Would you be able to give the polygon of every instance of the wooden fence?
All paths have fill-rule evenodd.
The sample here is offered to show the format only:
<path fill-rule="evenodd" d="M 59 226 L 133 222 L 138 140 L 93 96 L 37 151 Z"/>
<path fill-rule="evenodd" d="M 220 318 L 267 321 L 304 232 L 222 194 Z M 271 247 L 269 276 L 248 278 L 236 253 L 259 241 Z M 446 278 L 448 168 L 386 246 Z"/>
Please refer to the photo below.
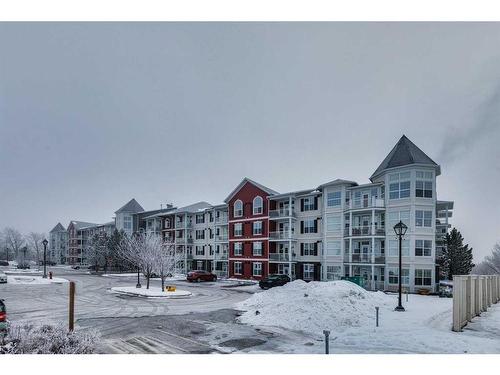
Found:
<path fill-rule="evenodd" d="M 453 276 L 453 331 L 459 332 L 464 326 L 476 316 L 487 310 L 488 307 L 500 301 L 500 275 L 470 275 L 462 276 L 462 275 Z"/>

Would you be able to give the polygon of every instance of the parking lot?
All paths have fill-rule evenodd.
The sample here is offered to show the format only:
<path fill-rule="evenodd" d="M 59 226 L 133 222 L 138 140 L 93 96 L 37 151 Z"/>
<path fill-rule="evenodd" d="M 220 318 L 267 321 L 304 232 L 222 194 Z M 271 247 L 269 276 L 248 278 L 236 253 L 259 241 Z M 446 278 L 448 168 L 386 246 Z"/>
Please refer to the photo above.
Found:
<path fill-rule="evenodd" d="M 76 282 L 75 311 L 76 329 L 94 328 L 100 331 L 103 339 L 98 351 L 105 353 L 196 353 L 229 352 L 264 344 L 275 334 L 257 332 L 257 336 L 262 335 L 262 339 L 255 338 L 256 333 L 253 328 L 235 323 L 238 312 L 233 309 L 233 304 L 249 297 L 259 287 L 231 287 L 230 283 L 221 281 L 213 282 L 191 283 L 184 281 L 170 282 L 179 288 L 190 291 L 192 296 L 185 299 L 163 299 L 136 297 L 110 293 L 110 287 L 135 285 L 137 278 L 132 276 L 108 277 L 90 274 L 85 270 L 74 270 L 67 267 L 49 267 L 55 276 Z M 0 284 L 0 298 L 4 299 L 8 310 L 8 319 L 13 323 L 29 322 L 68 324 L 68 283 L 43 285 L 8 284 Z M 152 279 L 151 286 L 160 287 L 160 280 Z M 141 282 L 145 288 L 145 280 L 141 278 Z"/>

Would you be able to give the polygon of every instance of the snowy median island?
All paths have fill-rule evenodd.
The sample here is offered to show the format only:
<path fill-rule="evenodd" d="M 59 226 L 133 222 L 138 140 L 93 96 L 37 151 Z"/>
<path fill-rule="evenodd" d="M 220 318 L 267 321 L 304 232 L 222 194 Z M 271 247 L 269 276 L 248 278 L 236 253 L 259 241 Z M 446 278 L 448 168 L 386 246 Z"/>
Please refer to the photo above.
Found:
<path fill-rule="evenodd" d="M 57 284 L 67 283 L 68 281 L 67 279 L 59 278 L 54 278 L 50 279 L 48 278 L 44 278 L 40 276 L 8 276 L 7 279 L 8 284 L 34 285 L 45 285 L 54 283 Z"/>
<path fill-rule="evenodd" d="M 293 344 L 285 344 L 280 350 L 286 353 L 324 353 L 323 330 L 330 330 L 330 348 L 332 353 L 500 353 L 500 304 L 492 305 L 491 309 L 477 317 L 461 333 L 451 331 L 452 317 L 452 299 L 433 296 L 410 295 L 408 302 L 403 295 L 403 304 L 405 312 L 394 312 L 397 301 L 397 295 L 380 292 L 370 292 L 348 281 L 317 282 L 306 283 L 300 279 L 281 286 L 254 295 L 234 307 L 245 312 L 237 320 L 257 328 L 263 327 L 268 331 L 274 331 L 285 337 L 296 337 L 290 340 Z M 310 346 L 297 345 L 297 333 L 306 341 L 317 342 Z M 379 307 L 379 328 L 375 323 L 375 307 Z"/>
<path fill-rule="evenodd" d="M 112 293 L 122 294 L 140 297 L 155 298 L 168 298 L 172 299 L 181 298 L 188 298 L 193 295 L 191 292 L 183 290 L 167 291 L 162 291 L 162 289 L 157 287 L 151 287 L 148 289 L 144 288 L 137 288 L 134 286 L 129 286 L 127 287 L 113 287 L 110 289 Z"/>

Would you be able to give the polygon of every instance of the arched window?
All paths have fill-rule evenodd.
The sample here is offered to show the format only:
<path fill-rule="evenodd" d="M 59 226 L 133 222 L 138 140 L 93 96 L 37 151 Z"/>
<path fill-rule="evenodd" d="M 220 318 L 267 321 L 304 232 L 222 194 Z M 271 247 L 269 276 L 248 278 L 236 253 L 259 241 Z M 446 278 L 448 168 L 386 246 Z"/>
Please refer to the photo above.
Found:
<path fill-rule="evenodd" d="M 243 204 L 241 200 L 236 200 L 234 204 L 234 217 L 239 217 L 243 216 Z"/>
<path fill-rule="evenodd" d="M 253 214 L 255 215 L 264 213 L 263 212 L 263 200 L 260 196 L 256 196 L 253 201 Z"/>

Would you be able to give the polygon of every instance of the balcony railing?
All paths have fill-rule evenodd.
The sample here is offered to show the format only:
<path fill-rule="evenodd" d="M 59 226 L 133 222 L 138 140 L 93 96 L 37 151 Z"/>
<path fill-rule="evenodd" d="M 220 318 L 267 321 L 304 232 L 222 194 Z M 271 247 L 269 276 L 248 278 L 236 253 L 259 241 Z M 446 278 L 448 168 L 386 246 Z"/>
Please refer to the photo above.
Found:
<path fill-rule="evenodd" d="M 374 258 L 374 262 L 372 262 L 372 255 L 371 253 L 365 254 L 353 253 L 352 256 L 352 262 L 355 263 L 370 263 L 381 264 L 385 263 L 385 255 L 383 254 L 376 253 Z M 345 253 L 344 258 L 344 262 L 349 262 L 349 255 Z"/>
<path fill-rule="evenodd" d="M 228 235 L 226 234 L 224 235 L 216 235 L 215 238 L 216 241 L 228 241 Z"/>
<path fill-rule="evenodd" d="M 291 210 L 288 208 L 281 208 L 283 209 L 271 210 L 270 209 L 269 213 L 270 218 L 278 218 L 291 217 L 289 216 L 295 217 L 295 212 L 293 209 Z"/>
<path fill-rule="evenodd" d="M 286 262 L 290 261 L 289 254 L 290 253 L 269 253 L 269 260 L 272 261 Z M 296 257 L 293 252 L 292 255 L 292 262 Z"/>
<path fill-rule="evenodd" d="M 372 198 L 357 200 L 351 200 L 348 202 L 346 202 L 345 208 L 348 209 L 360 209 L 383 208 L 385 207 L 385 203 L 383 199 L 376 198 L 374 197 L 370 197 Z"/>
<path fill-rule="evenodd" d="M 223 216 L 221 217 L 216 217 L 215 219 L 215 223 L 218 224 L 227 224 L 228 222 L 228 218 L 227 216 Z"/>
<path fill-rule="evenodd" d="M 385 236 L 385 227 L 381 226 L 376 226 L 372 231 L 371 225 L 367 226 L 362 226 L 352 227 L 352 236 L 369 236 L 373 235 L 380 236 Z M 349 228 L 344 228 L 344 236 L 349 236 Z"/>
<path fill-rule="evenodd" d="M 274 232 L 270 232 L 269 234 L 269 238 L 273 240 L 287 240 L 292 238 L 293 237 L 293 233 L 291 233 L 288 231 L 276 231 Z"/>
<path fill-rule="evenodd" d="M 213 257 L 217 260 L 227 260 L 228 258 L 228 253 L 226 252 L 224 253 L 215 253 L 215 257 Z"/>
<path fill-rule="evenodd" d="M 192 223 L 190 222 L 184 223 L 186 222 L 176 222 L 175 224 L 175 228 L 177 229 L 192 228 Z"/>

